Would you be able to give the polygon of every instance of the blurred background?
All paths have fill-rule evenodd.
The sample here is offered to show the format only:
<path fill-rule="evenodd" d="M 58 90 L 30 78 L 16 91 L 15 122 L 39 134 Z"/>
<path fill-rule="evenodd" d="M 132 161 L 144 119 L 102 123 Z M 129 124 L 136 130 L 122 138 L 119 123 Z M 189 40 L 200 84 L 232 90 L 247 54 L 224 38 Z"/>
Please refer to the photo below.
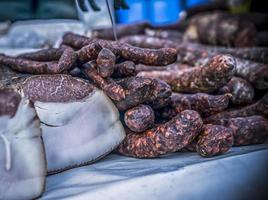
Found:
<path fill-rule="evenodd" d="M 250 10 L 257 12 L 267 12 L 266 1 L 258 0 L 187 0 L 125 0 L 129 6 L 129 9 L 119 9 L 115 12 L 117 23 L 127 23 L 147 20 L 156 25 L 161 25 L 171 23 L 177 21 L 179 18 L 179 13 L 194 6 L 207 4 L 211 6 L 211 3 L 221 5 L 223 6 L 218 6 L 218 9 L 226 9 L 223 5 L 232 4 L 232 7 L 237 8 L 237 12 L 245 12 Z M 0 0 L 0 21 L 11 21 L 31 19 L 77 19 L 78 16 L 75 5 L 75 0 Z M 101 6 L 101 1 L 96 1 Z"/>
<path fill-rule="evenodd" d="M 111 27 L 112 25 L 111 21 L 105 0 L 96 0 L 94 1 L 88 0 L 5 0 L 0 0 L 0 52 L 10 51 L 6 48 L 39 48 L 55 46 L 59 44 L 61 36 L 66 32 L 69 31 L 90 36 L 94 36 L 92 30 L 98 30 Z M 155 28 L 174 29 L 178 31 L 184 31 L 190 18 L 195 15 L 202 12 L 221 11 L 231 14 L 259 13 L 267 13 L 267 8 L 265 1 L 259 0 L 124 0 L 109 0 L 112 15 L 116 24 L 118 24 L 117 30 L 120 38 L 120 26 L 136 23 L 146 23 L 135 28 L 134 34 L 142 34 L 146 27 Z M 96 36 L 108 39 L 114 39 L 114 36 L 103 37 L 100 33 Z M 95 2 L 100 9 L 94 9 L 92 2 Z M 123 1 L 126 6 L 114 6 L 122 3 Z M 267 17 L 262 15 L 262 20 L 266 21 Z M 250 20 L 256 16 L 250 15 Z M 85 6 L 85 2 L 91 3 Z M 134 31 L 127 28 L 127 31 Z M 108 29 L 109 34 L 112 31 Z M 183 21 L 187 23 L 179 23 Z"/>

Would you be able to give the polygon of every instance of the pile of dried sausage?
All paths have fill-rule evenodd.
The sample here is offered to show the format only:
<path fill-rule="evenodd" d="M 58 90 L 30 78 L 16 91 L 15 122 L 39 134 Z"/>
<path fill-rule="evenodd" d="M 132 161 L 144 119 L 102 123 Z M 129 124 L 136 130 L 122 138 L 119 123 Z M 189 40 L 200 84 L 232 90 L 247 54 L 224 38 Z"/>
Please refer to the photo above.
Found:
<path fill-rule="evenodd" d="M 184 35 L 188 37 L 193 26 L 199 35 L 199 42 L 221 45 L 231 45 L 233 48 L 223 47 L 215 47 L 189 42 L 180 42 L 184 38 L 174 39 L 177 34 L 182 37 L 183 33 L 172 30 L 172 40 L 162 35 L 171 32 L 167 30 L 149 31 L 150 35 L 129 35 L 122 38 L 118 41 L 105 40 L 104 36 L 100 38 L 90 38 L 70 33 L 66 33 L 59 48 L 46 49 L 32 53 L 28 53 L 13 57 L 0 54 L 0 64 L 17 73 L 30 75 L 39 74 L 68 74 L 85 79 L 104 91 L 113 102 L 120 112 L 122 124 L 124 125 L 127 135 L 123 142 L 119 146 L 117 151 L 124 155 L 141 158 L 152 158 L 168 153 L 186 149 L 197 152 L 202 156 L 207 157 L 225 153 L 234 145 L 244 145 L 260 143 L 264 141 L 268 134 L 268 94 L 265 94 L 268 87 L 268 65 L 264 55 L 268 50 L 264 47 L 243 47 L 247 45 L 253 46 L 253 41 L 240 39 L 256 34 L 256 30 L 238 20 L 233 22 L 237 29 L 231 33 L 220 29 L 220 25 L 227 23 L 218 17 L 225 14 L 200 16 L 206 19 L 212 19 L 221 22 L 215 27 L 217 35 L 213 35 L 212 30 L 208 33 L 210 38 L 203 38 L 202 33 L 208 31 L 206 21 L 199 18 L 192 19 Z M 5 82 L 0 80 L 1 87 L 6 87 Z M 256 54 L 257 50 L 265 53 Z M 233 35 L 238 36 L 235 41 Z M 234 18 L 230 17 L 227 21 Z"/>

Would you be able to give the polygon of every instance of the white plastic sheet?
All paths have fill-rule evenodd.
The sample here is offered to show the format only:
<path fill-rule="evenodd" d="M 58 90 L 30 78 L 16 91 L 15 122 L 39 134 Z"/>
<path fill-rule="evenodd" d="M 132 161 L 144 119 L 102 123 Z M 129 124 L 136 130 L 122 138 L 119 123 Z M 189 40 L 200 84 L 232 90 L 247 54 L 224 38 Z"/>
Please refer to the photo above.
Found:
<path fill-rule="evenodd" d="M 180 152 L 168 155 L 155 159 L 138 159 L 126 157 L 115 154 L 111 154 L 104 159 L 94 164 L 74 169 L 48 177 L 46 190 L 41 199 L 85 199 L 89 200 L 112 199 L 136 199 L 189 199 L 220 200 L 259 199 L 268 199 L 262 195 L 267 195 L 268 177 L 268 143 L 260 145 L 237 147 L 233 148 L 230 152 L 221 156 L 206 159 L 201 157 L 195 153 L 184 152 Z"/>

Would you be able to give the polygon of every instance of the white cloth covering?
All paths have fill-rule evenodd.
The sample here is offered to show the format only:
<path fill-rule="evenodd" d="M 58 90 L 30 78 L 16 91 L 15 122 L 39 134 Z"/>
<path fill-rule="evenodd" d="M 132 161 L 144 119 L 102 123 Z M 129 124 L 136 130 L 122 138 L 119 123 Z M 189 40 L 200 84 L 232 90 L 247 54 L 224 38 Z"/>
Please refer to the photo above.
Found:
<path fill-rule="evenodd" d="M 108 156 L 104 159 L 94 164 L 66 171 L 62 173 L 54 175 L 48 177 L 46 190 L 41 199 L 45 200 L 54 199 L 81 199 L 93 200 L 112 199 L 116 200 L 121 199 L 125 200 L 148 199 L 182 200 L 187 199 L 221 200 L 258 199 L 267 193 L 268 179 L 268 142 L 267 144 L 238 147 L 232 148 L 231 151 L 221 156 L 210 158 L 201 158 L 197 153 L 179 152 L 161 157 L 156 159 L 138 159 L 112 154 Z"/>

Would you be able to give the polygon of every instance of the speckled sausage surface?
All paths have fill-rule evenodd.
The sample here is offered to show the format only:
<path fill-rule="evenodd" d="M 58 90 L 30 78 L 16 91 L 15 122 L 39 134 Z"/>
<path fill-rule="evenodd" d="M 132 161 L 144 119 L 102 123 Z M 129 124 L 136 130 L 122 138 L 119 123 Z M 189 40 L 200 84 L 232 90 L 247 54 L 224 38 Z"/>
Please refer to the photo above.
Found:
<path fill-rule="evenodd" d="M 95 55 L 93 49 L 96 48 L 94 45 L 102 48 L 106 48 L 112 51 L 116 55 L 123 57 L 124 59 L 139 63 L 151 65 L 167 65 L 172 63 L 176 61 L 177 57 L 177 50 L 172 48 L 152 49 L 148 49 L 136 47 L 130 45 L 126 43 L 122 43 L 117 41 L 112 41 L 97 39 L 91 39 L 71 33 L 68 33 L 63 36 L 63 44 L 71 46 L 75 48 L 83 48 L 78 51 L 78 56 L 82 63 L 84 63 L 93 59 Z"/>
<path fill-rule="evenodd" d="M 203 116 L 208 116 L 224 110 L 228 107 L 229 101 L 231 97 L 231 95 L 230 94 L 220 95 L 213 95 L 202 93 L 197 93 L 192 95 L 190 94 L 185 94 L 173 93 L 172 97 L 171 98 L 171 106 L 175 108 L 177 112 L 178 113 L 184 110 L 188 109 L 195 110 L 201 114 Z"/>
<path fill-rule="evenodd" d="M 264 89 L 268 88 L 268 68 L 267 64 L 260 63 L 249 60 L 248 60 L 241 58 L 235 57 L 236 63 L 236 71 L 235 75 L 239 77 L 241 77 L 245 79 L 251 83 L 258 89 Z M 177 47 L 178 53 L 178 60 L 179 62 L 194 66 L 198 66 L 203 65 L 213 56 L 219 53 L 229 52 L 224 48 L 220 48 L 210 47 L 199 45 L 192 45 L 186 44 L 188 45 L 180 45 Z M 230 50 L 233 54 L 235 56 L 239 53 L 235 54 L 236 48 L 232 50 Z M 241 49 L 239 48 L 236 50 L 238 51 Z M 223 51 L 221 50 L 224 49 Z M 239 56 L 242 57 L 244 56 Z"/>
<path fill-rule="evenodd" d="M 125 90 L 121 86 L 117 84 L 112 80 L 108 79 L 110 80 L 105 79 L 99 75 L 98 71 L 96 70 L 97 66 L 96 62 L 94 61 L 87 63 L 82 65 L 80 68 L 85 75 L 89 78 L 94 81 L 94 82 L 99 88 L 103 89 L 106 94 L 112 99 L 118 101 L 119 101 L 125 98 Z"/>
<path fill-rule="evenodd" d="M 83 47 L 75 53 L 77 53 L 77 55 L 78 59 L 81 64 L 83 64 L 90 61 L 95 60 L 98 56 L 98 55 L 102 48 L 98 43 L 91 43 Z"/>
<path fill-rule="evenodd" d="M 60 73 L 62 72 L 57 62 L 56 61 L 44 62 L 34 61 L 18 58 L 12 57 L 10 56 L 0 55 L 0 64 L 6 65 L 7 66 L 16 71 L 25 73 L 38 74 L 51 74 Z"/>
<path fill-rule="evenodd" d="M 144 64 L 149 65 L 160 65 L 158 66 L 166 65 L 170 64 L 176 61 L 177 57 L 177 50 L 173 48 L 150 49 L 149 49 L 134 47 L 128 44 L 124 43 L 123 42 L 122 49 L 122 57 L 127 60 L 130 60 L 135 62 Z"/>
<path fill-rule="evenodd" d="M 244 79 L 237 77 L 233 77 L 226 85 L 219 89 L 219 93 L 222 94 L 229 93 L 232 95 L 231 100 L 232 103 L 235 104 L 245 104 L 252 103 L 255 93 L 253 86 L 247 81 Z"/>
<path fill-rule="evenodd" d="M 135 76 L 137 74 L 136 70 L 136 66 L 134 62 L 130 61 L 123 61 L 125 62 L 117 63 L 115 66 L 114 71 L 112 75 L 113 78 L 123 78 L 131 76 Z"/>
<path fill-rule="evenodd" d="M 209 125 L 204 125 L 202 133 L 198 136 L 198 140 L 196 146 L 196 150 L 201 156 L 205 157 L 209 157 L 224 153 L 226 152 L 232 147 L 233 143 L 233 133 L 232 129 L 219 125 L 215 125 L 207 124 Z"/>
<path fill-rule="evenodd" d="M 122 87 L 123 87 L 126 92 L 126 95 L 124 99 L 120 101 L 114 101 L 115 104 L 117 108 L 121 111 L 123 111 L 143 103 L 151 99 L 152 97 L 152 90 L 154 86 L 154 82 L 153 79 L 141 77 L 131 77 L 122 79 L 118 82 L 116 82 Z"/>
<path fill-rule="evenodd" d="M 218 55 L 211 58 L 206 65 L 199 68 L 195 68 L 187 69 L 172 80 L 171 85 L 174 91 L 181 92 L 212 92 L 225 84 L 231 79 L 234 74 L 236 70 L 236 63 L 234 58 L 230 56 L 226 55 Z"/>
<path fill-rule="evenodd" d="M 141 104 L 141 105 L 134 107 L 126 111 L 124 115 L 124 121 L 126 125 L 131 131 L 136 132 L 142 132 L 152 127 L 154 124 L 155 117 L 153 109 L 150 106 Z"/>
<path fill-rule="evenodd" d="M 234 109 L 226 110 L 217 114 L 211 116 L 204 119 L 204 123 L 220 124 L 227 119 L 232 118 L 242 117 L 246 117 L 254 115 L 257 115 L 268 116 L 268 94 L 265 94 L 260 100 L 253 104 L 243 107 L 239 109 Z"/>
<path fill-rule="evenodd" d="M 70 46 L 76 49 L 80 49 L 86 46 L 97 45 L 97 46 L 101 46 L 101 48 L 106 48 L 113 52 L 116 55 L 120 55 L 121 53 L 121 47 L 122 43 L 115 41 L 105 40 L 93 38 L 90 38 L 69 32 L 64 35 L 62 39 L 63 40 L 62 43 L 66 45 Z"/>
<path fill-rule="evenodd" d="M 230 128 L 234 131 L 234 145 L 238 146 L 241 145 L 245 145 L 263 143 L 268 136 L 268 120 L 262 116 L 258 116 L 254 115 L 256 116 L 244 117 L 236 118 L 232 118 L 228 120 L 226 126 Z"/>
<path fill-rule="evenodd" d="M 61 56 L 65 49 L 63 48 L 52 48 L 48 49 L 44 49 L 34 52 L 21 54 L 17 57 L 19 58 L 28 59 L 28 60 L 37 61 L 55 61 L 59 60 Z"/>
<path fill-rule="evenodd" d="M 153 79 L 153 83 L 152 94 L 151 98 L 145 103 L 147 103 L 155 109 L 161 108 L 167 106 L 170 101 L 170 99 L 172 92 L 171 88 L 165 81 L 158 79 Z"/>
<path fill-rule="evenodd" d="M 234 145 L 237 146 L 253 144 L 256 144 L 264 142 L 268 135 L 268 120 L 262 116 L 258 115 L 252 115 L 254 116 L 245 117 L 229 118 L 223 119 L 220 121 L 218 121 L 218 125 L 222 125 L 232 129 L 234 133 Z"/>
<path fill-rule="evenodd" d="M 97 69 L 101 77 L 102 76 L 104 78 L 110 77 L 113 74 L 115 66 L 116 57 L 109 49 L 103 48 L 99 53 L 97 58 L 96 61 L 97 65 Z"/>
<path fill-rule="evenodd" d="M 171 106 L 175 108 L 176 108 L 177 112 L 181 112 L 183 109 L 184 111 L 188 104 L 191 107 L 187 109 L 190 109 L 195 110 L 201 114 L 203 116 L 208 116 L 224 110 L 228 107 L 229 101 L 231 97 L 231 95 L 230 94 L 220 95 L 213 95 L 202 93 L 197 93 L 192 95 L 188 94 L 174 94 L 171 99 Z M 183 105 L 181 107 L 180 103 L 181 104 Z M 185 108 L 182 107 L 185 106 Z"/>
<path fill-rule="evenodd" d="M 72 33 L 73 32 L 68 32 L 64 34 L 62 38 L 62 44 L 64 44 L 72 47 L 76 49 L 80 49 L 85 46 L 95 41 L 95 39 L 89 39 L 88 37 Z"/>
<path fill-rule="evenodd" d="M 236 64 L 235 60 L 232 56 L 224 55 L 216 55 L 209 60 L 207 64 L 201 67 L 196 67 L 183 70 L 179 70 L 175 72 L 170 71 L 160 72 L 162 71 L 156 72 L 158 71 L 150 72 L 140 72 L 139 75 L 140 76 L 162 79 L 171 85 L 172 90 L 179 92 L 193 93 L 200 92 L 212 92 L 216 90 L 224 85 L 231 79 L 234 74 L 236 70 Z"/>
<path fill-rule="evenodd" d="M 170 119 L 178 114 L 184 110 L 194 110 L 196 111 L 203 117 L 209 116 L 224 110 L 228 107 L 230 98 L 231 98 L 231 94 L 217 95 L 212 95 L 204 93 L 188 94 L 186 94 L 172 93 L 168 106 L 162 108 L 157 110 L 157 116 L 158 116 L 165 119 Z"/>
<path fill-rule="evenodd" d="M 164 154 L 177 151 L 188 145 L 199 133 L 199 132 L 202 127 L 203 123 L 198 113 L 190 110 L 187 110 L 182 112 L 175 117 L 167 123 L 156 126 L 156 127 L 146 131 L 143 133 L 132 133 L 128 134 L 124 140 L 117 149 L 121 154 L 134 157 L 141 158 L 152 158 L 157 157 Z"/>
<path fill-rule="evenodd" d="M 247 60 L 236 58 L 237 64 L 237 70 L 236 75 L 243 78 L 247 80 L 251 83 L 258 89 L 267 89 L 268 87 L 268 65 Z"/>
<path fill-rule="evenodd" d="M 60 58 L 58 62 L 59 68 L 60 71 L 63 72 L 67 71 L 73 68 L 75 65 L 77 58 L 77 56 L 75 52 L 72 48 L 68 47 L 66 47 Z"/>

